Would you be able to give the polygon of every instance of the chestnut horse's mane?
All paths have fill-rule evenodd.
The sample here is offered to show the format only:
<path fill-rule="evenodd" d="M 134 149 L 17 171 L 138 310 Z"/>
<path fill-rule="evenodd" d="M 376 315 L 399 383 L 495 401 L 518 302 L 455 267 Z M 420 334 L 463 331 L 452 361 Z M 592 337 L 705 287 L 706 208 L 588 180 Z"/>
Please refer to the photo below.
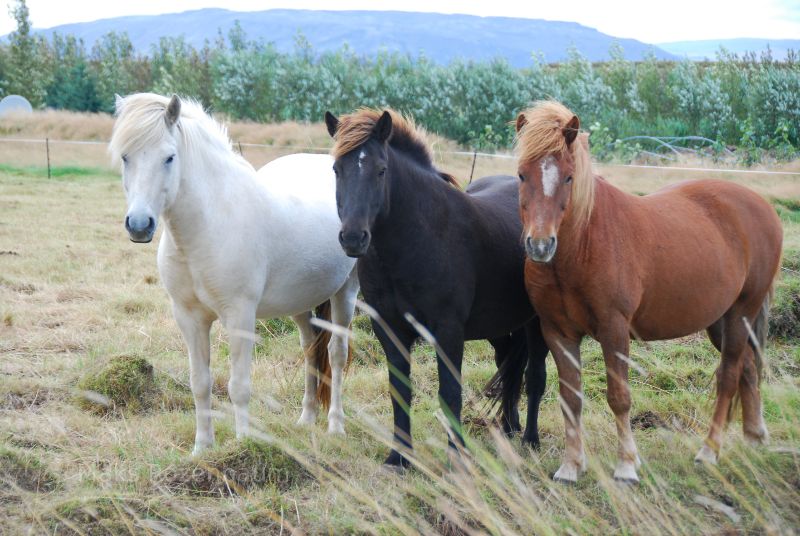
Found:
<path fill-rule="evenodd" d="M 539 101 L 522 113 L 525 120 L 517 135 L 516 146 L 520 165 L 528 164 L 540 160 L 548 155 L 553 155 L 557 158 L 561 158 L 570 150 L 574 161 L 573 186 L 571 201 L 574 220 L 580 227 L 589 221 L 594 203 L 595 183 L 590 157 L 587 133 L 580 133 L 572 144 L 568 147 L 564 134 L 564 128 L 574 116 L 573 112 L 557 101 Z"/>
<path fill-rule="evenodd" d="M 334 142 L 331 152 L 334 158 L 339 158 L 354 150 L 368 141 L 378 121 L 383 114 L 383 110 L 368 108 L 360 108 L 351 114 L 343 115 L 340 119 L 335 135 Z M 413 119 L 405 116 L 392 109 L 386 109 L 392 119 L 392 133 L 388 143 L 393 147 L 402 151 L 426 167 L 434 168 L 433 159 L 426 137 L 426 133 L 415 125 Z M 437 171 L 441 178 L 454 186 L 459 186 L 456 180 L 452 175 Z"/>

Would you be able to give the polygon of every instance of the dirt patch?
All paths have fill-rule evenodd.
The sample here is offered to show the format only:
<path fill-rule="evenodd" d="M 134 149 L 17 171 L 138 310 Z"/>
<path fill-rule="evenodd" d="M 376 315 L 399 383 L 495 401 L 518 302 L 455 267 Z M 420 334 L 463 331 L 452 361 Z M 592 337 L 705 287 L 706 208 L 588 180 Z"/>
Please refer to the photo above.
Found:
<path fill-rule="evenodd" d="M 800 339 L 800 277 L 785 277 L 777 286 L 770 313 L 769 324 L 769 336 L 775 339 L 790 341 Z"/>
<path fill-rule="evenodd" d="M 57 478 L 38 460 L 30 454 L 6 448 L 0 446 L 0 494 L 9 492 L 13 493 L 17 487 L 29 492 L 44 493 L 54 491 L 59 485 Z"/>
<path fill-rule="evenodd" d="M 15 281 L 8 280 L 4 278 L 0 277 L 0 287 L 4 287 L 15 292 L 28 295 L 32 294 L 38 290 L 36 286 L 32 284 Z"/>
<path fill-rule="evenodd" d="M 633 429 L 645 430 L 655 428 L 670 428 L 662 418 L 652 411 L 646 410 L 637 414 L 631 418 L 631 425 Z"/>
<path fill-rule="evenodd" d="M 53 398 L 51 392 L 46 389 L 36 388 L 26 391 L 21 391 L 8 392 L 0 397 L 0 409 L 7 410 L 28 410 L 39 407 Z"/>
<path fill-rule="evenodd" d="M 83 376 L 77 383 L 78 393 L 77 402 L 83 408 L 101 415 L 118 415 L 125 412 L 138 413 L 158 408 L 164 410 L 186 410 L 194 407 L 189 389 L 178 383 L 165 373 L 156 371 L 147 360 L 139 356 L 120 355 L 111 358 L 97 366 Z"/>
<path fill-rule="evenodd" d="M 301 464 L 277 447 L 263 442 L 248 439 L 241 442 L 237 442 L 223 449 L 210 451 L 199 458 L 188 459 L 183 463 L 165 469 L 155 480 L 155 485 L 175 492 L 196 495 L 227 496 L 240 494 L 250 489 L 271 486 L 283 491 L 290 489 L 313 479 L 312 475 Z"/>

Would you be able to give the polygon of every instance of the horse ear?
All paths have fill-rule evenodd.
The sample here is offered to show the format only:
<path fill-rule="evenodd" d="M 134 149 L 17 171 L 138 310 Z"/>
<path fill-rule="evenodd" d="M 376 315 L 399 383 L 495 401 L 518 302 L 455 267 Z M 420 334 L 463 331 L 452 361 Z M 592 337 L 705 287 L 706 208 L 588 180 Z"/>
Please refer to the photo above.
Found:
<path fill-rule="evenodd" d="M 524 112 L 521 112 L 518 116 L 516 120 L 516 131 L 518 134 L 527 123 L 527 119 L 525 116 Z"/>
<path fill-rule="evenodd" d="M 577 136 L 580 130 L 580 122 L 577 116 L 573 114 L 573 117 L 562 130 L 568 147 L 573 143 Z"/>
<path fill-rule="evenodd" d="M 123 97 L 118 94 L 114 93 L 115 103 L 115 115 L 118 116 L 121 114 L 123 106 L 124 106 L 124 101 Z"/>
<path fill-rule="evenodd" d="M 326 111 L 324 119 L 327 127 L 328 132 L 331 137 L 334 137 L 338 128 L 339 124 L 339 119 L 335 116 L 329 111 Z"/>
<path fill-rule="evenodd" d="M 181 103 L 180 98 L 176 95 L 174 93 L 168 104 L 166 111 L 166 116 L 165 118 L 168 128 L 172 128 L 178 120 L 180 116 L 181 107 Z"/>
<path fill-rule="evenodd" d="M 387 141 L 391 135 L 392 131 L 392 119 L 391 114 L 385 110 L 377 122 L 373 130 L 373 134 L 379 143 L 383 143 Z"/>

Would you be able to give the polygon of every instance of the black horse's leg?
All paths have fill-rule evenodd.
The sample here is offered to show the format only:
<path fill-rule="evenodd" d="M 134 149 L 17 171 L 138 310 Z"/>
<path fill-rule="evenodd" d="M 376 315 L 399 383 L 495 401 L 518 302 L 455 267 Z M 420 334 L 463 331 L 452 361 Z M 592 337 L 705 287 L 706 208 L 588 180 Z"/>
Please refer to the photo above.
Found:
<path fill-rule="evenodd" d="M 546 387 L 546 358 L 549 352 L 548 347 L 541 332 L 538 316 L 526 324 L 525 331 L 527 336 L 528 356 L 529 361 L 526 374 L 526 389 L 528 397 L 528 409 L 526 427 L 522 439 L 523 444 L 528 444 L 534 448 L 538 448 L 540 444 L 538 429 L 538 416 L 540 402 Z"/>
<path fill-rule="evenodd" d="M 410 416 L 412 392 L 410 377 L 411 363 L 407 357 L 414 338 L 395 332 L 395 336 L 399 337 L 400 347 L 390 338 L 379 324 L 373 320 L 372 323 L 373 329 L 386 355 L 389 375 L 390 393 L 392 401 L 394 428 L 393 434 L 395 446 L 383 463 L 390 466 L 407 467 L 411 464 L 408 459 L 402 455 L 400 451 L 412 449 L 411 426 Z"/>
<path fill-rule="evenodd" d="M 495 361 L 498 369 L 497 373 L 490 383 L 494 383 L 496 378 L 498 383 L 494 385 L 490 395 L 500 400 L 501 412 L 501 423 L 503 431 L 508 435 L 521 431 L 518 408 L 518 403 L 521 392 L 521 376 L 514 375 L 518 366 L 514 361 L 520 342 L 524 345 L 525 339 L 524 333 L 521 341 L 517 340 L 512 334 L 489 340 L 495 351 Z M 524 358 L 527 362 L 527 353 L 523 347 Z M 525 367 L 525 361 L 520 366 Z M 495 391 L 499 387 L 499 394 Z"/>
<path fill-rule="evenodd" d="M 437 359 L 439 379 L 439 402 L 452 429 L 452 439 L 448 440 L 449 447 L 455 448 L 455 441 L 464 447 L 464 443 L 461 422 L 462 400 L 462 386 L 461 373 L 464 345 L 463 329 L 456 329 L 446 330 L 440 329 L 435 334 L 441 351 L 437 351 Z"/>

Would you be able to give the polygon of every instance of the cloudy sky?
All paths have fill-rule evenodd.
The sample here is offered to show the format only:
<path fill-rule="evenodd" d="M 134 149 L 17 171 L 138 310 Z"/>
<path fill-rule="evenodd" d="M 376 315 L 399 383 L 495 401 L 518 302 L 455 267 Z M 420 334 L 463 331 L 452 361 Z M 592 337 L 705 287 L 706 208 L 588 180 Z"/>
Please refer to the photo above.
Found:
<path fill-rule="evenodd" d="M 727 0 L 666 0 L 658 1 L 626 0 L 601 1 L 595 0 L 544 1 L 496 0 L 489 1 L 441 0 L 338 0 L 334 2 L 319 0 L 169 0 L 138 0 L 134 2 L 97 2 L 93 0 L 26 0 L 34 27 L 46 28 L 63 24 L 129 15 L 156 14 L 219 6 L 238 11 L 250 11 L 279 8 L 355 10 L 391 10 L 473 14 L 481 16 L 503 16 L 546 19 L 577 22 L 617 37 L 632 38 L 649 43 L 674 41 L 750 37 L 777 39 L 800 39 L 800 0 L 749 0 L 742 2 Z M 0 35 L 15 29 L 14 20 L 6 14 L 0 20 Z"/>

